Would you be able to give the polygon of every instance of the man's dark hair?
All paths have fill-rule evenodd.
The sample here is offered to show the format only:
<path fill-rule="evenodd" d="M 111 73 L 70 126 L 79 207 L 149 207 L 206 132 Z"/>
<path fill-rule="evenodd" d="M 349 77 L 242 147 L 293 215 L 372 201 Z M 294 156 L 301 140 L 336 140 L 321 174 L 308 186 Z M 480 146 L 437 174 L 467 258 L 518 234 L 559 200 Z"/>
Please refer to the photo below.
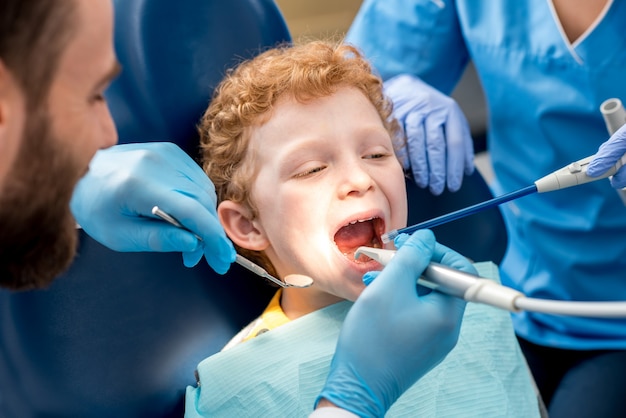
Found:
<path fill-rule="evenodd" d="M 56 73 L 62 53 L 74 32 L 77 25 L 77 6 L 74 0 L 1 0 L 0 5 L 0 59 L 20 85 L 26 97 L 26 102 L 28 109 L 32 110 L 42 105 L 42 101 L 47 98 L 52 81 Z"/>

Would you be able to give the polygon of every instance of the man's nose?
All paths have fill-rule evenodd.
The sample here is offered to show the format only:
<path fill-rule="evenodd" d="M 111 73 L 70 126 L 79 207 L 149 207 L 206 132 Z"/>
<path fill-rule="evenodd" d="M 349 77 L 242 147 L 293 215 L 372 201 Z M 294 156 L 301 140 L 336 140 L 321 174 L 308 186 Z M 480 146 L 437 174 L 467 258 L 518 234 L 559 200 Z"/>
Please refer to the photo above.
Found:
<path fill-rule="evenodd" d="M 102 134 L 100 139 L 101 143 L 99 149 L 107 148 L 117 144 L 118 140 L 118 135 L 116 126 L 109 109 L 107 104 L 103 117 L 102 124 Z"/>

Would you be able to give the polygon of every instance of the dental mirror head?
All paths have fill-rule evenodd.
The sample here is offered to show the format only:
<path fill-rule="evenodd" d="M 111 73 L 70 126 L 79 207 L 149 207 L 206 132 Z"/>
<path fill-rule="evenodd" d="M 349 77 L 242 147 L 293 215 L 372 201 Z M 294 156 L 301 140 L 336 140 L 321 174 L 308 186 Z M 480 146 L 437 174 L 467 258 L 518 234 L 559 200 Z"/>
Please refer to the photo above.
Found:
<path fill-rule="evenodd" d="M 290 287 L 294 287 L 303 288 L 310 287 L 314 282 L 312 278 L 308 276 L 300 274 L 291 274 L 284 277 L 284 283 Z"/>
<path fill-rule="evenodd" d="M 236 263 L 256 274 L 267 279 L 281 287 L 286 288 L 303 288 L 310 287 L 314 281 L 311 277 L 299 274 L 290 274 L 284 277 L 284 281 L 282 281 L 268 273 L 265 269 L 251 261 L 238 254 L 236 256 Z M 194 233 L 185 227 L 175 218 L 162 210 L 157 206 L 152 207 L 152 214 L 171 224 L 172 225 L 192 233 Z M 202 241 L 202 238 L 194 234 L 198 240 Z"/>

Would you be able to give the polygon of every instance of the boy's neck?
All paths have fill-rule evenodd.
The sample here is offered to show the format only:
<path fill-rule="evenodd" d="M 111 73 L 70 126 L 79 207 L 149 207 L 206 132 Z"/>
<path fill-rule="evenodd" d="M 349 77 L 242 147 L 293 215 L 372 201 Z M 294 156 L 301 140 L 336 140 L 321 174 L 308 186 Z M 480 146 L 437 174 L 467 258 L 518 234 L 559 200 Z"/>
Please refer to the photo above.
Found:
<path fill-rule="evenodd" d="M 307 289 L 284 288 L 282 294 L 280 304 L 283 311 L 290 320 L 294 320 L 300 317 L 344 300 L 342 298 L 326 293 L 318 293 L 315 288 Z"/>

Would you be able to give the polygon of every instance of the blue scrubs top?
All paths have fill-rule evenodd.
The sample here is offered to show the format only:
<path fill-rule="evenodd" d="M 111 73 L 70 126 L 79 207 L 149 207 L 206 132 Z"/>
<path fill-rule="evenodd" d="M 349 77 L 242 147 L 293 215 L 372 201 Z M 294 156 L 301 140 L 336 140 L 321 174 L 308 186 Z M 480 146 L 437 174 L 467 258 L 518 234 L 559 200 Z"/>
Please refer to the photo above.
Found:
<path fill-rule="evenodd" d="M 488 144 L 497 180 L 493 187 L 496 195 L 516 190 L 571 162 L 593 154 L 609 136 L 598 106 L 605 100 L 616 97 L 626 104 L 626 1 L 611 1 L 597 22 L 575 44 L 570 44 L 563 32 L 549 0 L 508 1 L 458 0 L 365 0 L 347 36 L 347 41 L 360 47 L 385 79 L 404 72 L 416 75 L 448 95 L 459 79 L 469 59 L 473 61 L 484 89 L 488 106 L 489 128 Z M 526 196 L 503 208 L 509 231 L 509 249 L 501 266 L 503 283 L 519 289 L 530 297 L 563 300 L 597 301 L 626 300 L 626 208 L 606 179 L 585 185 L 555 192 Z M 517 334 L 537 344 L 573 349 L 626 349 L 626 319 L 596 319 L 559 316 L 524 312 L 513 316 Z"/>

